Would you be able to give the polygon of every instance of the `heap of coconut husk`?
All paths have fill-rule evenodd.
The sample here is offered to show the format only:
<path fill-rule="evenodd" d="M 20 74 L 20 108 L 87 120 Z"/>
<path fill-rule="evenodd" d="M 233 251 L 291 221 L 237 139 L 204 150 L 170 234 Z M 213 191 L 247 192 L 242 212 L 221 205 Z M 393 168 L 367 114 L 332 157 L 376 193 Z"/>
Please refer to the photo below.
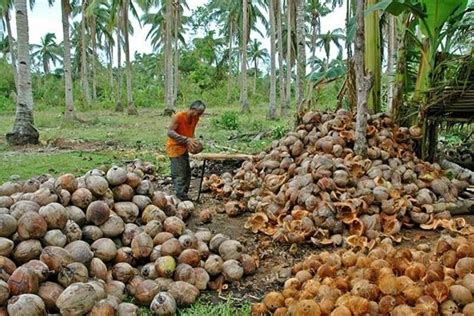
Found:
<path fill-rule="evenodd" d="M 449 177 L 438 164 L 425 162 L 417 158 L 414 152 L 415 141 L 421 137 L 421 130 L 415 127 L 410 129 L 396 126 L 390 117 L 382 114 L 369 117 L 367 132 L 368 158 L 364 159 L 354 153 L 353 148 L 355 136 L 355 117 L 349 112 L 340 109 L 337 113 L 309 112 L 303 118 L 303 124 L 279 140 L 273 142 L 270 149 L 257 155 L 254 161 L 245 162 L 235 175 L 224 174 L 220 177 L 213 175 L 206 179 L 205 186 L 218 195 L 231 200 L 230 213 L 247 208 L 254 213 L 245 225 L 254 232 L 261 232 L 281 241 L 300 243 L 310 240 L 316 243 L 329 244 L 341 244 L 345 230 L 351 235 L 373 239 L 383 234 L 399 240 L 398 234 L 403 226 L 410 227 L 417 225 L 425 229 L 433 229 L 441 227 L 452 230 L 462 229 L 466 224 L 463 219 L 451 220 L 450 209 L 455 208 L 459 194 L 470 184 L 462 177 Z"/>
<path fill-rule="evenodd" d="M 474 230 L 469 235 L 456 237 L 444 236 L 432 244 L 422 243 L 412 248 L 395 248 L 391 239 L 387 238 L 362 247 L 356 247 L 349 249 L 340 249 L 330 252 L 326 251 L 308 256 L 304 261 L 296 264 L 292 269 L 292 277 L 285 281 L 283 289 L 266 294 L 261 302 L 252 305 L 252 316 L 267 315 L 270 311 L 274 316 L 285 315 L 329 315 L 333 316 L 370 315 L 391 315 L 395 316 L 416 315 L 474 315 Z"/>
<path fill-rule="evenodd" d="M 44 176 L 26 181 L 6 182 L 0 186 L 0 315 L 41 315 L 59 313 L 65 315 L 139 315 L 138 305 L 148 308 L 156 315 L 175 315 L 177 307 L 191 305 L 203 289 L 221 290 L 227 283 L 238 282 L 244 275 L 253 273 L 257 267 L 257 261 L 247 253 L 245 246 L 223 234 L 214 234 L 204 228 L 193 231 L 186 229 L 185 220 L 195 211 L 193 203 L 189 201 L 182 202 L 163 192 L 156 190 L 146 174 L 154 172 L 152 166 L 136 161 L 125 168 L 115 166 L 105 171 L 95 169 L 80 177 L 67 173 L 56 178 Z M 126 303 L 131 297 L 134 304 Z"/>

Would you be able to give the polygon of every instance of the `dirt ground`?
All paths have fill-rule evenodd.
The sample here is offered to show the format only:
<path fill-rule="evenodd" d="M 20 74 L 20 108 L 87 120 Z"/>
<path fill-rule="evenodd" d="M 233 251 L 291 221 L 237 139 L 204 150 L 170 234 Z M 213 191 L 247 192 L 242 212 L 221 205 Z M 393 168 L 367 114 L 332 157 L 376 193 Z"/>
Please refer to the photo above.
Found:
<path fill-rule="evenodd" d="M 202 193 L 199 203 L 195 203 L 196 209 L 187 222 L 187 226 L 192 230 L 196 230 L 201 227 L 209 228 L 213 233 L 223 233 L 241 242 L 247 249 L 249 254 L 257 256 L 259 260 L 259 266 L 255 274 L 244 277 L 240 284 L 234 284 L 220 294 L 213 292 L 208 293 L 216 302 L 231 295 L 236 305 L 245 301 L 255 302 L 261 300 L 265 293 L 274 290 L 279 290 L 291 275 L 291 267 L 296 263 L 301 261 L 310 254 L 325 251 L 332 251 L 335 247 L 318 247 L 312 244 L 297 245 L 297 250 L 290 253 L 289 249 L 291 245 L 272 241 L 271 237 L 261 234 L 255 234 L 243 227 L 251 213 L 245 213 L 240 216 L 232 218 L 227 215 L 224 210 L 224 201 L 215 198 L 209 193 Z M 408 247 L 413 248 L 422 243 L 427 244 L 432 248 L 440 236 L 449 232 L 439 230 L 435 231 L 429 231 L 418 229 L 402 229 L 402 242 L 395 246 L 400 247 Z M 202 209 L 209 209 L 214 215 L 212 222 L 207 224 L 200 223 L 198 216 Z M 199 185 L 199 177 L 192 179 L 190 198 L 196 199 Z M 212 172 L 228 172 L 235 168 L 234 164 L 223 166 L 213 166 Z M 163 190 L 172 193 L 171 181 L 168 179 L 160 182 Z M 464 217 L 469 224 L 474 225 L 474 215 L 465 215 Z M 193 175 L 201 174 L 196 172 L 197 165 L 193 170 Z M 206 172 L 207 176 L 211 172 Z"/>

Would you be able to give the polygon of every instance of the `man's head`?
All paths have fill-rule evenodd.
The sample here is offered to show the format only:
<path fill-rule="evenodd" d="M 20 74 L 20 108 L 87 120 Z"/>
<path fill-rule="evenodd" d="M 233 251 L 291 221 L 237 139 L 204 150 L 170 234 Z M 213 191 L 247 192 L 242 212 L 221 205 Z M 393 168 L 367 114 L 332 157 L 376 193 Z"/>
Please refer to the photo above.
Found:
<path fill-rule="evenodd" d="M 193 102 L 192 102 L 190 106 L 189 111 L 192 116 L 201 116 L 204 112 L 206 108 L 206 106 L 201 100 L 197 100 Z"/>

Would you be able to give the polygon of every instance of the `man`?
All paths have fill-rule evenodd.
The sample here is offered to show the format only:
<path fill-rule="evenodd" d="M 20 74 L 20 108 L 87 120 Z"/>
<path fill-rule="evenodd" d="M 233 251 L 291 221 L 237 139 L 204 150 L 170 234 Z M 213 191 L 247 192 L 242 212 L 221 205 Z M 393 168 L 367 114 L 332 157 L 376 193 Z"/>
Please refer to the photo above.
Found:
<path fill-rule="evenodd" d="M 202 101 L 198 100 L 193 102 L 187 111 L 179 112 L 174 116 L 168 129 L 166 147 L 167 154 L 170 158 L 171 168 L 171 174 L 177 197 L 181 200 L 189 200 L 188 195 L 191 177 L 191 171 L 188 152 L 196 153 L 202 150 L 202 146 L 198 141 L 194 139 L 194 134 L 196 126 L 201 116 L 204 112 L 206 107 Z"/>

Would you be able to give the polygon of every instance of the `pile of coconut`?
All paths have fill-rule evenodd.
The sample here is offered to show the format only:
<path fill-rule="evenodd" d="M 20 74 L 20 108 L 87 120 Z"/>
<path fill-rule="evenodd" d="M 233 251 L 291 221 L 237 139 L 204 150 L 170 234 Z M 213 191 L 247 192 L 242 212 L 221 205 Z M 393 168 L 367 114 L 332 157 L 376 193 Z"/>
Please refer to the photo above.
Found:
<path fill-rule="evenodd" d="M 354 153 L 355 127 L 355 117 L 349 112 L 340 110 L 336 113 L 309 112 L 304 116 L 301 125 L 281 139 L 273 142 L 271 148 L 255 157 L 254 161 L 246 161 L 235 175 L 224 174 L 220 177 L 213 175 L 206 179 L 205 186 L 219 196 L 230 200 L 226 208 L 229 215 L 237 215 L 248 209 L 254 213 L 245 226 L 255 232 L 259 232 L 272 236 L 277 240 L 293 243 L 312 241 L 318 244 L 340 245 L 344 240 L 343 236 L 347 235 L 372 239 L 385 236 L 400 240 L 399 232 L 403 226 L 408 227 L 419 226 L 424 229 L 444 228 L 454 231 L 462 230 L 466 222 L 462 219 L 452 220 L 450 211 L 456 208 L 460 194 L 469 186 L 468 175 L 457 175 L 443 171 L 438 164 L 423 161 L 414 154 L 415 141 L 421 137 L 421 131 L 418 127 L 408 128 L 398 127 L 391 118 L 383 114 L 369 117 L 367 130 L 368 156 L 365 160 Z"/>
<path fill-rule="evenodd" d="M 283 290 L 267 293 L 261 302 L 252 305 L 252 315 L 264 315 L 270 312 L 274 315 L 328 315 L 335 316 L 368 315 L 391 315 L 395 316 L 416 315 L 474 315 L 474 230 L 469 235 L 452 237 L 447 235 L 432 243 L 421 243 L 413 248 L 395 248 L 391 239 L 386 238 L 369 246 L 357 247 L 310 255 L 302 262 L 296 264 L 292 270 L 293 276 L 284 282 Z"/>
<path fill-rule="evenodd" d="M 178 307 L 192 304 L 202 290 L 211 289 L 220 290 L 226 283 L 239 282 L 244 275 L 253 273 L 257 267 L 257 261 L 247 253 L 245 246 L 223 234 L 215 235 L 203 227 L 194 232 L 186 228 L 185 221 L 195 209 L 191 201 L 180 202 L 172 196 L 155 190 L 150 180 L 143 179 L 147 168 L 135 164 L 127 169 L 114 166 L 105 173 L 95 169 L 78 178 L 69 173 L 56 178 L 42 177 L 27 181 L 7 182 L 0 186 L 0 315 L 43 315 L 47 313 L 60 313 L 66 315 L 138 315 L 138 306 L 148 307 L 155 315 L 173 315 Z"/>

